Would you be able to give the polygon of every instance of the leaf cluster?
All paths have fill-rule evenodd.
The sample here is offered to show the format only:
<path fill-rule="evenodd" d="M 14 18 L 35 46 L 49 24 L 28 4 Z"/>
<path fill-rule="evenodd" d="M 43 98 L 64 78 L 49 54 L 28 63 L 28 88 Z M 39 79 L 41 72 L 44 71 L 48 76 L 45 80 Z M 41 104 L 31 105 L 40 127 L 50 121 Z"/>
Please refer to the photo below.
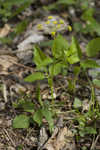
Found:
<path fill-rule="evenodd" d="M 70 45 L 68 42 L 63 36 L 59 35 L 53 40 L 53 41 L 51 49 L 52 55 L 52 57 L 47 56 L 39 47 L 35 46 L 34 49 L 34 57 L 33 61 L 35 62 L 37 72 L 33 74 L 32 74 L 25 78 L 25 81 L 30 82 L 34 82 L 35 80 L 39 80 L 48 79 L 48 83 L 51 89 L 51 93 L 53 96 L 53 77 L 58 75 L 59 74 L 63 74 L 63 70 L 65 69 L 68 70 L 71 66 L 76 64 L 77 65 L 73 68 L 74 76 L 73 80 L 69 81 L 69 89 L 71 90 L 75 90 L 75 86 L 77 78 L 81 70 L 87 71 L 86 70 L 89 68 L 99 68 L 100 66 L 94 59 L 93 61 L 93 57 L 97 56 L 100 50 L 100 38 L 97 38 L 92 40 L 87 44 L 86 49 L 86 54 L 87 56 L 84 60 L 84 57 L 82 57 L 82 51 L 77 40 L 73 37 L 72 36 L 72 41 Z M 40 126 L 42 118 L 44 114 L 44 110 L 47 111 L 47 110 L 43 108 L 38 110 L 34 117 L 35 120 Z M 77 107 L 77 100 L 74 104 L 74 107 Z M 94 81 L 94 84 L 99 84 L 99 82 L 98 81 Z M 43 104 L 40 98 L 40 102 L 41 106 Z M 49 112 L 45 114 L 48 114 L 48 116 L 50 112 Z M 46 116 L 45 116 L 48 121 L 49 121 Z M 78 101 L 79 105 L 82 105 L 79 103 Z"/>
<path fill-rule="evenodd" d="M 46 103 L 42 103 L 43 105 L 41 107 L 37 108 L 34 104 L 34 103 L 27 100 L 22 100 L 24 99 L 20 100 L 19 101 L 19 102 L 15 104 L 14 105 L 14 106 L 16 109 L 19 108 L 23 110 L 23 112 L 23 114 L 18 115 L 14 118 L 13 123 L 13 128 L 29 128 L 29 127 L 31 123 L 34 124 L 35 122 L 40 126 L 42 125 L 43 119 L 44 118 L 46 119 L 49 125 L 49 130 L 52 131 L 53 131 L 54 126 L 53 121 L 53 112 L 51 112 L 48 104 Z M 24 112 L 26 112 L 30 114 L 28 115 L 25 113 Z"/>
<path fill-rule="evenodd" d="M 0 0 L 0 15 L 1 19 L 3 22 L 7 22 L 8 20 L 9 19 L 10 19 L 14 17 L 30 6 L 32 2 L 33 4 L 34 0 L 28 0 L 30 1 L 26 0 L 16 0 L 18 1 L 14 0 L 8 0 L 10 1 L 4 0 Z"/>
<path fill-rule="evenodd" d="M 51 57 L 47 56 L 39 47 L 35 46 L 34 49 L 34 56 L 33 61 L 35 62 L 36 66 L 37 73 L 32 74 L 25 78 L 25 81 L 32 82 L 33 82 L 36 80 L 42 80 L 46 78 L 53 77 L 59 74 L 62 74 L 63 69 L 69 70 L 67 69 L 71 67 L 71 65 L 79 63 L 80 65 L 79 67 L 83 69 L 92 68 L 99 68 L 100 66 L 94 59 L 93 61 L 93 57 L 97 56 L 100 50 L 100 38 L 97 38 L 92 40 L 87 44 L 86 49 L 86 53 L 87 57 L 84 59 L 82 56 L 82 49 L 81 49 L 79 44 L 75 37 L 72 37 L 72 41 L 70 45 L 67 40 L 62 36 L 59 34 L 53 41 L 51 49 L 52 55 Z"/>

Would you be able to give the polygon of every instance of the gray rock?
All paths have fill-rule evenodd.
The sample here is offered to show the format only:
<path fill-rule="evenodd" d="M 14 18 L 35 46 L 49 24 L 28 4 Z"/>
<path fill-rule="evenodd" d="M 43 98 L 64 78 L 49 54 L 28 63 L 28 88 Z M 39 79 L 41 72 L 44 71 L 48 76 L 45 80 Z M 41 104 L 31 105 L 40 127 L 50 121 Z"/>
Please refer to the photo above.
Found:
<path fill-rule="evenodd" d="M 4 102 L 0 102 L 0 111 L 4 110 L 5 108 L 5 103 Z"/>

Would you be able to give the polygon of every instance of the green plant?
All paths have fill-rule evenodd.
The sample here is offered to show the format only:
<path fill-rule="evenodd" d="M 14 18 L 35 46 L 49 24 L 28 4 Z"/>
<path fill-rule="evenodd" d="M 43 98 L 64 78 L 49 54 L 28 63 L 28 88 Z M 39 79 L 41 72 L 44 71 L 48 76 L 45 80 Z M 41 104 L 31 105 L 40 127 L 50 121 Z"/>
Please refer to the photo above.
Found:
<path fill-rule="evenodd" d="M 59 0 L 55 2 L 54 3 L 49 5 L 50 6 L 44 7 L 44 9 L 51 10 L 62 10 L 60 9 L 65 8 L 69 6 L 74 5 L 76 4 L 77 0 Z"/>
<path fill-rule="evenodd" d="M 80 137 L 84 137 L 86 135 L 94 135 L 94 138 L 97 133 L 97 128 L 96 123 L 99 119 L 100 121 L 100 105 L 99 105 L 97 100 L 96 102 L 95 91 L 93 85 L 91 81 L 89 81 L 91 88 L 91 98 L 89 103 L 88 104 L 88 108 L 87 108 L 85 113 L 83 110 L 83 106 L 84 106 L 82 101 L 80 99 L 76 98 L 75 99 L 73 105 L 73 106 L 75 110 L 75 112 L 74 112 L 76 117 L 74 118 L 78 123 L 79 124 L 77 130 L 78 132 L 75 133 L 77 137 L 79 135 Z M 80 110 L 81 107 L 81 112 Z"/>
<path fill-rule="evenodd" d="M 94 103 L 95 101 L 91 103 L 90 102 L 89 109 L 87 112 L 80 112 L 79 109 L 80 107 L 82 110 L 83 105 L 81 100 L 77 99 L 75 99 L 74 104 L 75 105 L 73 105 L 76 112 L 74 112 L 76 117 L 73 119 L 78 122 L 79 125 L 78 126 L 77 131 L 78 129 L 78 134 L 82 137 L 83 137 L 88 134 L 88 135 L 91 134 L 89 135 L 93 134 L 93 135 L 97 134 L 96 126 L 96 122 L 99 118 L 100 120 L 100 113 L 99 106 L 97 103 L 95 108 L 94 106 Z M 77 136 L 77 133 L 76 134 Z"/>
<path fill-rule="evenodd" d="M 96 11 L 95 6 L 91 6 L 91 1 L 89 0 L 83 0 L 85 1 L 81 0 L 57 0 L 57 1 L 46 7 L 47 6 L 43 7 L 48 10 L 55 10 L 60 11 L 65 9 L 66 11 L 66 7 L 68 9 L 72 9 L 74 10 L 75 8 L 75 13 L 77 14 L 77 12 L 80 12 L 80 16 L 78 16 L 78 18 L 80 17 L 79 21 L 73 21 L 73 18 L 72 21 L 73 27 L 76 32 L 79 33 L 87 34 L 88 33 L 93 36 L 93 35 L 97 34 L 96 35 L 100 36 L 100 32 L 99 28 L 100 24 L 95 18 L 94 15 Z M 75 16 L 77 17 L 77 15 Z"/>
<path fill-rule="evenodd" d="M 25 81 L 32 82 L 33 82 L 36 80 L 40 80 L 47 79 L 48 81 L 48 83 L 51 89 L 52 97 L 53 95 L 53 78 L 59 74 L 63 74 L 63 70 L 65 69 L 67 70 L 74 64 L 80 63 L 78 64 L 80 65 L 73 66 L 73 70 L 74 76 L 73 80 L 69 81 L 69 88 L 73 90 L 75 89 L 75 85 L 79 75 L 80 71 L 84 70 L 84 71 L 89 68 L 99 68 L 100 66 L 96 61 L 91 58 L 91 57 L 95 57 L 98 53 L 100 49 L 100 38 L 97 38 L 92 40 L 88 43 L 86 47 L 86 52 L 87 56 L 85 59 L 82 55 L 82 51 L 80 48 L 78 41 L 73 37 L 72 36 L 72 40 L 71 44 L 68 44 L 67 40 L 60 35 L 59 35 L 53 40 L 52 45 L 51 51 L 52 53 L 52 57 L 46 56 L 39 47 L 35 46 L 34 49 L 34 56 L 33 61 L 35 62 L 36 66 L 36 73 L 32 74 L 25 78 Z"/>
<path fill-rule="evenodd" d="M 21 115 L 16 117 L 13 122 L 13 127 L 16 128 L 21 128 L 19 127 L 27 128 L 32 120 L 33 120 L 38 123 L 39 127 L 42 123 L 43 116 L 48 121 L 50 131 L 54 130 L 53 129 L 53 113 L 54 109 L 50 106 L 54 106 L 54 102 L 55 102 L 53 94 L 54 92 L 53 80 L 55 76 L 56 76 L 61 73 L 63 78 L 63 69 L 69 70 L 67 69 L 71 67 L 72 67 L 74 75 L 74 76 L 73 80 L 70 80 L 70 84 L 68 86 L 69 90 L 75 93 L 76 80 L 77 81 L 78 80 L 78 76 L 82 71 L 87 72 L 88 67 L 89 68 L 99 68 L 100 66 L 100 65 L 95 62 L 91 57 L 93 57 L 97 55 L 100 50 L 100 46 L 99 44 L 100 38 L 97 38 L 92 40 L 88 43 L 86 47 L 86 52 L 87 56 L 85 59 L 82 55 L 82 52 L 79 45 L 78 41 L 73 37 L 72 36 L 72 40 L 71 44 L 68 44 L 67 40 L 63 37 L 61 35 L 57 35 L 53 41 L 51 50 L 52 56 L 48 56 L 37 46 L 34 47 L 34 56 L 33 61 L 35 62 L 36 66 L 36 73 L 32 74 L 25 78 L 25 81 L 29 82 L 33 82 L 37 80 L 42 80 L 47 79 L 48 83 L 49 87 L 50 85 L 52 99 L 52 103 L 49 102 L 49 104 L 42 101 L 40 88 L 39 87 L 39 83 L 38 81 L 37 91 L 36 93 L 39 104 L 38 108 L 31 102 L 25 100 L 18 103 L 17 107 L 21 106 L 24 110 L 25 111 L 30 113 L 32 115 L 28 116 L 24 114 Z M 78 118 L 76 119 L 79 123 L 80 134 L 81 136 L 89 133 L 90 132 L 94 134 L 96 133 L 92 128 L 87 126 L 84 130 L 85 125 L 86 127 L 87 118 L 94 119 L 96 114 L 97 118 L 99 118 L 100 114 L 100 113 L 97 106 L 95 109 L 95 95 L 93 87 L 91 81 L 89 81 L 89 83 L 91 87 L 91 104 L 88 112 L 84 115 L 80 114 L 77 108 L 82 106 L 82 104 L 79 99 L 75 99 L 74 106 L 75 110 L 77 109 L 76 113 L 77 111 Z M 25 126 L 21 125 L 21 120 L 26 122 Z M 20 121 L 20 124 L 16 123 Z M 67 79 L 67 75 L 65 75 L 66 77 Z M 34 110 L 38 109 L 37 110 L 37 111 Z"/>
<path fill-rule="evenodd" d="M 93 35 L 98 34 L 96 35 L 100 36 L 100 32 L 99 28 L 100 24 L 95 18 L 94 16 L 96 11 L 94 7 L 89 6 L 89 1 L 87 1 L 81 2 L 81 0 L 80 1 L 81 7 L 80 6 L 82 14 L 80 17 L 80 21 L 77 23 L 78 22 L 73 22 L 73 26 L 75 31 L 79 33 L 80 32 L 84 34 L 87 34 L 88 33 L 93 36 Z"/>
<path fill-rule="evenodd" d="M 44 117 L 47 121 L 49 125 L 49 129 L 51 133 L 52 132 L 54 127 L 53 120 L 53 112 L 48 102 L 44 102 L 44 103 L 40 100 L 41 98 L 39 88 L 37 91 L 37 96 L 40 106 L 37 107 L 33 102 L 29 101 L 29 99 L 27 100 L 26 98 L 22 99 L 19 100 L 18 103 L 15 103 L 13 104 L 14 108 L 17 108 L 15 109 L 19 108 L 23 110 L 23 113 L 19 115 L 16 116 L 13 121 L 13 128 L 29 128 L 31 122 L 33 125 L 35 121 L 40 127 L 42 125 L 42 121 Z M 26 112 L 29 113 L 27 116 Z"/>
<path fill-rule="evenodd" d="M 29 5 L 35 1 L 33 0 L 29 0 L 31 1 L 25 0 L 16 0 L 18 1 L 12 0 L 7 1 L 5 0 L 0 0 L 0 16 L 3 22 L 7 22 L 9 18 L 10 20 L 13 16 L 14 17 L 20 13 L 28 7 L 31 6 Z M 16 9 L 13 9 L 14 8 Z"/>
<path fill-rule="evenodd" d="M 13 18 L 17 16 L 17 15 L 21 13 L 33 3 L 36 1 L 34 0 L 17 0 L 19 1 L 12 0 L 6 1 L 8 0 L 0 0 L 0 14 L 1 26 L 9 21 Z M 13 38 L 14 40 L 15 36 L 23 32 L 26 28 L 29 22 L 28 19 L 25 18 L 25 20 L 23 20 L 19 23 L 16 26 L 13 30 L 13 32 L 10 32 L 8 36 L 0 38 L 0 42 L 3 44 L 9 44 L 9 45 L 13 43 Z"/>
<path fill-rule="evenodd" d="M 25 81 L 32 82 L 35 80 L 41 80 L 45 78 L 48 80 L 48 83 L 51 89 L 52 101 L 54 104 L 53 91 L 53 80 L 54 76 L 55 76 L 61 73 L 63 74 L 63 70 L 66 69 L 67 71 L 69 66 L 78 62 L 79 62 L 82 54 L 81 55 L 81 50 L 77 41 L 73 36 L 72 41 L 73 42 L 69 45 L 66 39 L 64 38 L 60 35 L 58 35 L 54 40 L 52 46 L 52 51 L 51 49 L 52 55 L 52 57 L 46 56 L 38 47 L 34 47 L 34 61 L 37 67 L 37 69 L 36 67 L 37 72 L 25 78 Z M 75 75 L 74 86 L 75 88 L 75 82 L 76 84 L 77 77 L 80 71 L 80 69 L 79 67 L 75 67 L 74 71 Z"/>

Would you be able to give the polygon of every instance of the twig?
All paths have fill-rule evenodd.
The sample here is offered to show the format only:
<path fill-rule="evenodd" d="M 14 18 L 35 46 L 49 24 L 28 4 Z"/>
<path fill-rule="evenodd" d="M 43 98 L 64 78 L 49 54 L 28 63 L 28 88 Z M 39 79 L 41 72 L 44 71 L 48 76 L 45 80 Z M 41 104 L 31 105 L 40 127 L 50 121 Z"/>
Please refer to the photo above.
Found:
<path fill-rule="evenodd" d="M 16 147 L 15 143 L 14 142 L 10 136 L 9 135 L 6 129 L 3 129 L 4 132 L 7 136 L 11 142 L 14 147 Z"/>
<path fill-rule="evenodd" d="M 3 95 L 5 102 L 6 104 L 8 100 L 7 99 L 7 89 L 6 84 L 3 84 Z"/>
<path fill-rule="evenodd" d="M 100 136 L 100 133 L 96 138 L 94 142 L 93 141 L 90 149 L 90 150 L 94 150 L 97 142 Z"/>

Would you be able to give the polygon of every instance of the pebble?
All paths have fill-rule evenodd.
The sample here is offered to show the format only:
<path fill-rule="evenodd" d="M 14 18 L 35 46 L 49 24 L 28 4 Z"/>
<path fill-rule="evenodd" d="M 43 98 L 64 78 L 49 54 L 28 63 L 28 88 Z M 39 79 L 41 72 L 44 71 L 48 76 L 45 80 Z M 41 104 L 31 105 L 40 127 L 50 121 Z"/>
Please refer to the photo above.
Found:
<path fill-rule="evenodd" d="M 0 111 L 4 110 L 5 108 L 5 103 L 1 102 L 0 103 Z"/>

